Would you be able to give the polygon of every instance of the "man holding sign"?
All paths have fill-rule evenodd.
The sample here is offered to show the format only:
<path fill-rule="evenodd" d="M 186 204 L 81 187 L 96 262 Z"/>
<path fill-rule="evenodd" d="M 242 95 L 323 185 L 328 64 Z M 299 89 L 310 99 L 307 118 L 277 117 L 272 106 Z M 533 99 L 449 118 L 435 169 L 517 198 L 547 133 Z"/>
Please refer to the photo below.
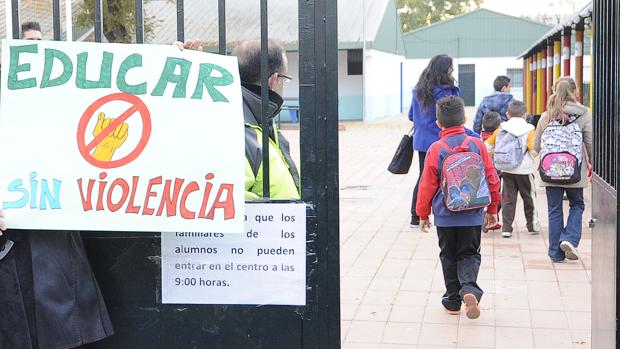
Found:
<path fill-rule="evenodd" d="M 73 348 L 105 338 L 113 333 L 106 309 L 86 257 L 78 230 L 121 231 L 220 231 L 226 233 L 242 233 L 244 212 L 243 170 L 244 162 L 242 97 L 236 61 L 229 57 L 193 52 L 179 52 L 171 47 L 159 46 L 4 40 L 3 45 L 2 104 L 0 108 L 0 147 L 11 150 L 3 160 L 4 166 L 0 181 L 0 202 L 6 214 L 7 237 L 15 243 L 0 261 L 0 308 L 7 310 L 0 319 L 0 348 Z"/>

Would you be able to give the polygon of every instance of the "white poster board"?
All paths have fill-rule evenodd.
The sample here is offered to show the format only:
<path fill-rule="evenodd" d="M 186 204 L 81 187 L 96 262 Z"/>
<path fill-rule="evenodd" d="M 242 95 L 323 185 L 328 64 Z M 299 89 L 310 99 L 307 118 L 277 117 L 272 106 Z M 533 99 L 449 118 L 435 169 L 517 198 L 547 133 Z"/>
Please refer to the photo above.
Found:
<path fill-rule="evenodd" d="M 162 302 L 176 304 L 247 304 L 270 305 L 305 305 L 306 293 L 306 233 L 306 204 L 261 204 L 246 204 L 246 222 L 244 234 L 162 232 L 161 242 L 162 270 Z"/>
<path fill-rule="evenodd" d="M 213 231 L 237 233 L 243 232 L 245 155 L 241 89 L 236 58 L 176 48 L 171 46 L 4 40 L 2 44 L 2 70 L 0 116 L 0 146 L 3 166 L 0 175 L 0 201 L 6 213 L 6 222 L 9 228 L 135 231 Z"/>

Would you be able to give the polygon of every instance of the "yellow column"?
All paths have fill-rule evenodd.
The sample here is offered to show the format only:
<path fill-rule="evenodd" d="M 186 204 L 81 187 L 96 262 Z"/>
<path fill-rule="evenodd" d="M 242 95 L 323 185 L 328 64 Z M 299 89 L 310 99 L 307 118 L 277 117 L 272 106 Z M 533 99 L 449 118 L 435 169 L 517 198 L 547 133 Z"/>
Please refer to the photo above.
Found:
<path fill-rule="evenodd" d="M 526 63 L 525 67 L 526 77 L 524 84 L 524 95 L 525 93 L 524 102 L 526 103 L 529 114 L 534 114 L 532 109 L 531 106 L 531 90 L 530 86 L 531 82 L 531 56 L 527 56 L 525 59 L 525 63 Z"/>
<path fill-rule="evenodd" d="M 523 101 L 526 105 L 527 106 L 528 114 L 532 114 L 530 110 L 529 103 L 529 57 L 525 56 L 523 58 Z"/>

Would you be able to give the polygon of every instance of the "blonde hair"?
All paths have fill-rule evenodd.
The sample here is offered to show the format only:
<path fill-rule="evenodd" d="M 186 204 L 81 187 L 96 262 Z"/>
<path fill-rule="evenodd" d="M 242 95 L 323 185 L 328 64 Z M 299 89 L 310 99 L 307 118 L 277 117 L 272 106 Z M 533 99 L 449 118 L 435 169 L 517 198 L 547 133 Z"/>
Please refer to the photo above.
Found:
<path fill-rule="evenodd" d="M 566 116 L 563 111 L 565 105 L 570 102 L 577 103 L 577 89 L 575 81 L 569 77 L 561 77 L 554 85 L 554 93 L 550 97 L 547 106 L 547 113 L 550 120 L 558 120 L 567 121 L 564 120 Z"/>

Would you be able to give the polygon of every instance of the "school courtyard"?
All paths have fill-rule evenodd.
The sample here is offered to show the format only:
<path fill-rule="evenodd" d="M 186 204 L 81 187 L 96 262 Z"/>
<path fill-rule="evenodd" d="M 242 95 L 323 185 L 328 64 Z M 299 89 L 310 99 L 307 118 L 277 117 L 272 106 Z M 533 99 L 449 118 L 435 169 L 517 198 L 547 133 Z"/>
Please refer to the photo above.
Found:
<path fill-rule="evenodd" d="M 410 125 L 405 117 L 384 119 L 369 123 L 346 123 L 340 134 L 340 176 L 341 312 L 343 349 L 452 349 L 497 348 L 514 349 L 527 348 L 546 349 L 591 348 L 590 322 L 591 296 L 591 234 L 587 224 L 590 217 L 590 196 L 588 191 L 584 216 L 584 233 L 579 249 L 581 256 L 580 261 L 555 264 L 547 257 L 546 202 L 543 187 L 537 189 L 538 212 L 543 233 L 536 235 L 528 235 L 520 202 L 517 209 L 515 232 L 511 239 L 502 238 L 499 231 L 482 235 L 482 263 L 478 281 L 485 293 L 481 302 L 482 316 L 477 320 L 470 320 L 463 316 L 447 315 L 439 301 L 444 289 L 436 233 L 425 234 L 409 226 L 409 210 L 412 191 L 417 175 L 417 162 L 413 163 L 411 172 L 406 175 L 391 175 L 386 169 L 397 144 Z M 295 132 L 285 131 L 295 144 Z"/>

